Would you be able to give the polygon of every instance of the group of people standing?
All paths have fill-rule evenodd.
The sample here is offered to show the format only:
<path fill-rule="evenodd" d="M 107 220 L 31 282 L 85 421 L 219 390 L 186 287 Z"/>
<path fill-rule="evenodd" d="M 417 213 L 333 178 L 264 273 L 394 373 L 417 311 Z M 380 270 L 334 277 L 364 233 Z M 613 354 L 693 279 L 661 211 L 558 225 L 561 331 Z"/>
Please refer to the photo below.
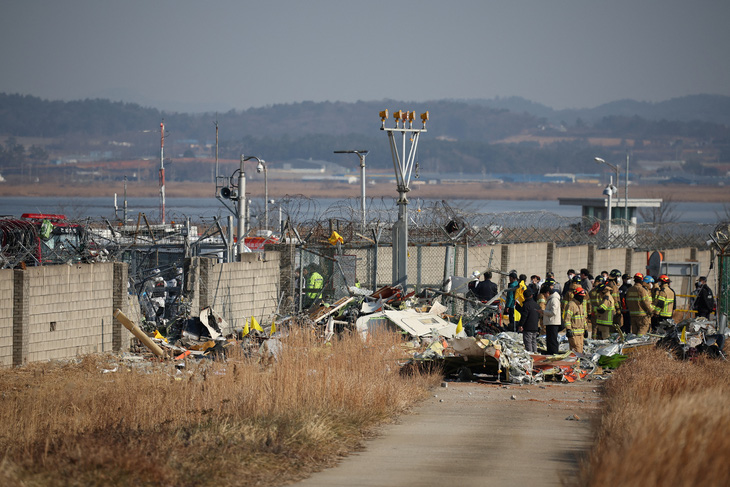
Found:
<path fill-rule="evenodd" d="M 605 271 L 594 278 L 587 269 L 581 269 L 578 274 L 571 268 L 567 273 L 568 279 L 561 287 L 550 272 L 544 281 L 537 275 L 531 276 L 528 284 L 526 275 L 518 275 L 515 270 L 508 274 L 509 282 L 506 292 L 504 309 L 507 320 L 504 330 L 522 332 L 525 349 L 529 352 L 537 353 L 537 337 L 542 332 L 546 334 L 547 355 L 553 355 L 559 352 L 559 332 L 564 329 L 570 345 L 570 349 L 578 353 L 583 353 L 584 338 L 607 339 L 614 332 L 643 335 L 657 328 L 660 321 L 671 319 L 676 306 L 676 296 L 668 276 L 663 274 L 655 278 L 638 272 L 632 277 L 616 269 Z M 714 309 L 714 299 L 705 277 L 701 277 L 697 282 L 695 305 L 698 316 L 707 317 Z M 497 287 L 491 280 L 492 273 L 486 272 L 482 281 L 471 288 L 477 298 L 486 302 L 498 294 Z"/>

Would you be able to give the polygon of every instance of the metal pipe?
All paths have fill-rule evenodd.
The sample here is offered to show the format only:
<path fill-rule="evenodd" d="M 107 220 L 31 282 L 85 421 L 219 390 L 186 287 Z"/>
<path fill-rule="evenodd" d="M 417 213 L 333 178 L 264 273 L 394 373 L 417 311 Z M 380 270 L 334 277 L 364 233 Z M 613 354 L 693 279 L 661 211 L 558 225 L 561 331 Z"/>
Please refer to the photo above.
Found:
<path fill-rule="evenodd" d="M 244 239 L 246 227 L 245 214 L 246 196 L 245 187 L 244 156 L 245 155 L 241 154 L 238 181 L 238 189 L 239 193 L 238 195 L 237 222 L 238 226 L 237 231 L 237 239 L 238 251 L 239 257 L 243 253 L 244 245 Z"/>

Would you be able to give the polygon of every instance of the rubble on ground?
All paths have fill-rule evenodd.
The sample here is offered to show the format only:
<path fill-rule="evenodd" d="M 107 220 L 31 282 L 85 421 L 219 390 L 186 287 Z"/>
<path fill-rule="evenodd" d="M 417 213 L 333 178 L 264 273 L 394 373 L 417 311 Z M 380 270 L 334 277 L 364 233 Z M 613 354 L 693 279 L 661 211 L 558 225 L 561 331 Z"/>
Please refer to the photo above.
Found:
<path fill-rule="evenodd" d="M 356 333 L 365 341 L 372 334 L 385 330 L 398 332 L 403 336 L 404 359 L 401 365 L 404 373 L 415 370 L 440 370 L 447 380 L 501 382 L 532 384 L 544 381 L 572 382 L 590 378 L 602 378 L 638 350 L 662 345 L 680 358 L 691 358 L 702 353 L 715 357 L 725 358 L 722 352 L 725 336 L 717 332 L 714 323 L 703 318 L 685 320 L 676 324 L 670 320 L 662 322 L 655 332 L 641 336 L 614 333 L 609 339 L 597 340 L 585 338 L 583 355 L 570 351 L 567 338 L 563 333 L 559 337 L 559 354 L 553 355 L 526 352 L 521 334 L 503 330 L 500 321 L 501 309 L 493 301 L 488 303 L 442 291 L 428 288 L 419 293 L 407 293 L 399 286 L 387 286 L 375 291 L 352 288 L 352 293 L 332 303 L 322 303 L 303 316 L 274 317 L 264 329 L 253 316 L 247 322 L 245 328 L 225 337 L 223 331 L 231 327 L 215 310 L 205 307 L 196 318 L 180 321 L 166 330 L 167 337 L 155 329 L 155 337 L 140 351 L 181 361 L 186 359 L 223 358 L 234 347 L 242 349 L 245 355 L 257 357 L 264 366 L 275 363 L 284 346 L 286 330 L 293 326 L 309 326 L 326 342 L 345 332 Z M 466 315 L 449 315 L 455 299 L 462 301 Z M 538 350 L 545 351 L 545 336 L 538 337 Z"/>

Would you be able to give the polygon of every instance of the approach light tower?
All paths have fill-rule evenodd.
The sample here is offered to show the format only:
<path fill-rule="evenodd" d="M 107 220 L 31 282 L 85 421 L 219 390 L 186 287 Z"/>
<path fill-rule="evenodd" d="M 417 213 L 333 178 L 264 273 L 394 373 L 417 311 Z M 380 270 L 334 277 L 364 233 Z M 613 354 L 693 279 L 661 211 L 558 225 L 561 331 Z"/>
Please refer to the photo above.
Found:
<path fill-rule="evenodd" d="M 389 138 L 397 186 L 399 197 L 397 201 L 398 207 L 398 219 L 392 230 L 393 251 L 392 256 L 392 284 L 401 284 L 405 289 L 408 277 L 407 269 L 408 239 L 407 207 L 408 203 L 407 194 L 410 190 L 409 186 L 414 167 L 417 147 L 421 132 L 426 132 L 426 123 L 429 119 L 429 112 L 421 113 L 422 128 L 412 128 L 416 113 L 399 110 L 394 113 L 395 127 L 389 128 L 385 126 L 388 115 L 388 109 L 379 113 L 381 120 L 381 130 L 386 131 Z M 406 158 L 407 141 L 411 142 L 407 157 Z M 400 133 L 400 141 L 396 140 L 395 133 Z M 401 150 L 397 149 L 400 142 Z"/>
<path fill-rule="evenodd" d="M 161 143 L 160 158 L 159 181 L 160 203 L 160 215 L 162 224 L 164 225 L 166 220 L 165 215 L 165 180 L 164 157 L 164 143 L 165 131 L 164 118 L 160 125 Z"/>

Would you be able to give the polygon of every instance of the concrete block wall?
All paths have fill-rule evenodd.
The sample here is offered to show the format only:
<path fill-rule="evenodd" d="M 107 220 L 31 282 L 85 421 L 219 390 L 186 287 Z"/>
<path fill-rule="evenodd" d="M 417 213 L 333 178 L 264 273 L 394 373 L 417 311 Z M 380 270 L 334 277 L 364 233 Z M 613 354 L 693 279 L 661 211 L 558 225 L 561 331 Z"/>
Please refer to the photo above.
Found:
<path fill-rule="evenodd" d="M 242 254 L 242 261 L 231 263 L 216 263 L 209 259 L 203 258 L 197 259 L 200 269 L 198 287 L 199 300 L 197 310 L 210 307 L 222 316 L 229 323 L 229 328 L 222 331 L 226 334 L 231 333 L 237 328 L 243 328 L 247 320 L 254 316 L 263 325 L 268 323 L 276 309 L 278 304 L 280 285 L 280 259 L 279 252 L 268 252 L 262 253 L 257 252 Z"/>
<path fill-rule="evenodd" d="M 517 244 L 509 245 L 509 263 L 507 266 L 510 270 L 515 269 L 518 274 L 525 274 L 528 279 L 528 283 L 530 275 L 538 275 L 544 279 L 547 271 L 546 264 L 548 256 L 548 245 L 545 243 L 530 243 L 528 244 Z"/>
<path fill-rule="evenodd" d="M 128 296 L 126 286 L 126 264 L 99 263 L 86 264 L 32 267 L 26 269 L 0 270 L 0 365 L 21 365 L 34 361 L 71 358 L 81 354 L 122 350 L 128 349 L 131 336 L 113 317 L 114 308 L 121 308 L 129 317 L 136 317 L 135 312 L 139 307 L 134 297 Z M 124 283 L 119 283 L 114 279 L 124 279 Z"/>
<path fill-rule="evenodd" d="M 29 281 L 28 298 L 30 312 L 27 323 L 28 337 L 28 349 L 23 361 L 34 361 L 67 358 L 82 354 L 109 351 L 113 350 L 113 296 L 114 264 L 107 263 L 67 266 L 46 266 L 29 268 L 23 271 Z"/>
<path fill-rule="evenodd" d="M 13 304 L 14 292 L 14 272 L 10 269 L 0 270 L 0 366 L 12 365 L 13 353 L 13 312 L 14 308 Z"/>
<path fill-rule="evenodd" d="M 584 246 L 564 247 L 555 247 L 553 259 L 553 270 L 556 281 L 561 282 L 567 281 L 567 270 L 572 269 L 579 273 L 581 268 L 587 267 L 589 262 L 589 250 L 593 248 L 584 244 Z M 592 268 L 588 270 L 595 272 Z"/>
<path fill-rule="evenodd" d="M 627 250 L 624 248 L 620 248 L 616 249 L 598 249 L 595 251 L 594 266 L 588 270 L 595 276 L 604 270 L 609 272 L 614 269 L 618 269 L 623 273 L 628 273 L 632 275 L 637 271 L 630 272 L 630 269 L 627 268 L 626 261 Z M 579 271 L 580 267 L 578 267 L 574 270 Z M 635 252 L 630 251 L 632 255 Z"/>

